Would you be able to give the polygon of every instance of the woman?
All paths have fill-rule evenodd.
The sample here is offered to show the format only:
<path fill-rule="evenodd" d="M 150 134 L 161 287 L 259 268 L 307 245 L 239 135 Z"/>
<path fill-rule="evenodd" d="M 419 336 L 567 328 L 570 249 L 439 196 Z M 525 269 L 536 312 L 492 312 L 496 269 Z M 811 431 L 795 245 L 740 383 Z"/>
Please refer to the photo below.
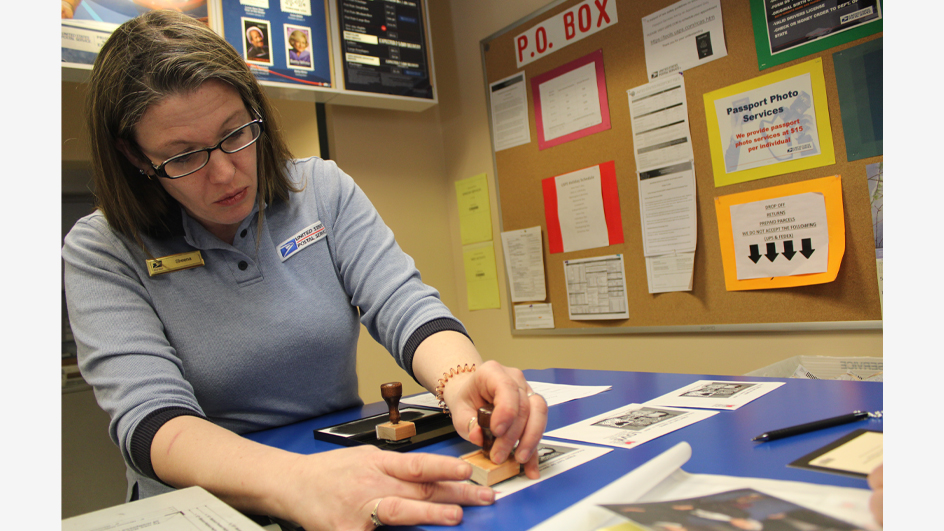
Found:
<path fill-rule="evenodd" d="M 512 454 L 530 478 L 538 477 L 536 447 L 546 423 L 547 404 L 531 390 L 520 371 L 481 360 L 464 329 L 421 278 L 361 190 L 332 163 L 315 158 L 292 161 L 262 90 L 235 50 L 209 29 L 184 15 L 164 11 L 145 14 L 120 26 L 100 50 L 89 84 L 87 110 L 99 209 L 76 224 L 64 244 L 66 294 L 82 373 L 111 417 L 110 434 L 127 462 L 130 500 L 198 484 L 246 513 L 273 516 L 315 529 L 370 529 L 378 525 L 455 524 L 462 520 L 462 505 L 485 505 L 495 500 L 491 489 L 456 482 L 471 477 L 470 466 L 455 458 L 425 454 L 400 454 L 362 447 L 302 456 L 253 443 L 237 434 L 273 427 L 359 405 L 354 364 L 360 323 L 393 354 L 399 365 L 449 407 L 458 434 L 479 445 L 483 438 L 473 416 L 479 406 L 492 402 L 493 459 L 500 461 Z"/>
<path fill-rule="evenodd" d="M 311 62 L 311 52 L 307 50 L 308 46 L 308 41 L 306 33 L 300 30 L 293 30 L 289 36 L 288 41 L 291 48 L 289 50 L 289 62 L 290 66 L 310 66 Z"/>

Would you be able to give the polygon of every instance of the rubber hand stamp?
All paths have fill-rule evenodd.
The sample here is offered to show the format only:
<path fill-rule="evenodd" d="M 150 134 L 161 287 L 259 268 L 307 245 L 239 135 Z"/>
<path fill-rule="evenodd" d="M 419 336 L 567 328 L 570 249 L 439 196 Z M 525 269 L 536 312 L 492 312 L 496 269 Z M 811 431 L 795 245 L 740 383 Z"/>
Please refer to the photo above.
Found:
<path fill-rule="evenodd" d="M 413 422 L 405 421 L 401 421 L 398 407 L 400 399 L 402 395 L 402 384 L 399 382 L 389 382 L 381 385 L 381 395 L 388 407 L 389 411 L 389 421 L 376 426 L 376 435 L 378 439 L 383 439 L 393 441 L 399 441 L 407 439 L 416 435 L 416 428 Z"/>
<path fill-rule="evenodd" d="M 502 463 L 496 464 L 490 458 L 492 448 L 495 438 L 490 428 L 493 406 L 479 407 L 477 421 L 483 433 L 483 445 L 481 450 L 460 456 L 471 465 L 473 470 L 471 480 L 476 483 L 483 485 L 490 486 L 520 474 L 521 465 L 516 462 L 511 455 Z"/>

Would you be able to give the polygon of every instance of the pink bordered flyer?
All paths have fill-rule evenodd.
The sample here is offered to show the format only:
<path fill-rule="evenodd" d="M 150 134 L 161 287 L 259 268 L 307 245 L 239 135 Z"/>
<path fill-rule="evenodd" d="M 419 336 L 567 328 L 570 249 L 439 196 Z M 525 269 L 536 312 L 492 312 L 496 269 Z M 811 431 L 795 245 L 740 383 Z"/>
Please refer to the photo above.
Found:
<path fill-rule="evenodd" d="M 531 79 L 539 147 L 541 150 L 599 132 L 610 129 L 610 121 L 603 61 L 601 49 Z"/>

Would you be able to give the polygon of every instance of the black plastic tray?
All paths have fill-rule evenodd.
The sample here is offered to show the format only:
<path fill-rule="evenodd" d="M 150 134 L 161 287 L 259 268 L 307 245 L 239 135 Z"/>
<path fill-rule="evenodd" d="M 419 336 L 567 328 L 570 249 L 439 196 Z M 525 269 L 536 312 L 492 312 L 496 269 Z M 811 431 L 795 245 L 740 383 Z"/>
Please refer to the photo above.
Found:
<path fill-rule="evenodd" d="M 314 430 L 315 439 L 345 446 L 355 446 L 369 444 L 387 450 L 402 452 L 408 451 L 450 438 L 456 434 L 451 418 L 441 411 L 407 407 L 400 409 L 401 420 L 413 422 L 416 426 L 417 434 L 406 440 L 394 442 L 376 438 L 375 426 L 389 421 L 389 414 L 385 413 Z"/>

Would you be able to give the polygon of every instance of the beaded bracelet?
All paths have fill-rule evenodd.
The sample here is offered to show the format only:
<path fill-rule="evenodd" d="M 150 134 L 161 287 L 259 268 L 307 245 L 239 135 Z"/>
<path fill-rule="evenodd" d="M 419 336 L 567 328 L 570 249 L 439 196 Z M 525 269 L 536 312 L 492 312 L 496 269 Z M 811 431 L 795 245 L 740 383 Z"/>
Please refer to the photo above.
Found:
<path fill-rule="evenodd" d="M 454 369 L 450 368 L 448 372 L 443 372 L 443 377 L 438 380 L 438 384 L 435 389 L 436 391 L 439 404 L 443 411 L 451 416 L 451 412 L 447 410 L 443 395 L 445 386 L 449 379 L 461 373 L 471 373 L 475 371 L 476 367 L 474 363 L 470 367 L 467 363 L 463 366 L 458 366 Z"/>

